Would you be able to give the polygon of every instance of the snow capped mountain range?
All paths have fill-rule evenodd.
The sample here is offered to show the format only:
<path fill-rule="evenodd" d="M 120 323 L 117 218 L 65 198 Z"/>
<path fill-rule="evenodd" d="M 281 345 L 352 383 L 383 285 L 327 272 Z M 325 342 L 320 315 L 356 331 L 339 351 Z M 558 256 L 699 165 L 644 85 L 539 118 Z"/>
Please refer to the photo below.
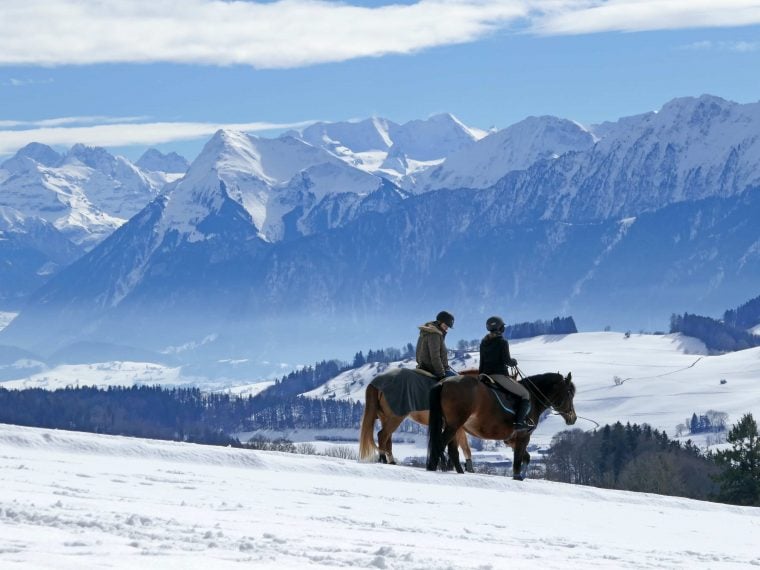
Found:
<path fill-rule="evenodd" d="M 726 198 L 739 195 L 760 185 L 760 103 L 742 105 L 711 96 L 675 99 L 656 112 L 623 119 L 592 128 L 599 141 L 585 152 L 568 152 L 555 160 L 539 161 L 523 171 L 513 173 L 496 184 L 505 202 L 511 205 L 509 215 L 572 221 L 586 221 L 634 216 L 645 211 L 653 211 L 671 204 L 714 197 Z"/>
<path fill-rule="evenodd" d="M 401 125 L 377 118 L 357 123 L 320 124 L 270 140 L 232 131 L 217 131 L 183 176 L 166 185 L 160 195 L 139 168 L 99 150 L 76 146 L 63 158 L 41 145 L 31 145 L 3 165 L 0 197 L 23 214 L 35 212 L 70 233 L 71 218 L 101 215 L 115 227 L 141 198 L 146 206 L 86 256 L 37 291 L 28 307 L 1 335 L 9 342 L 38 349 L 51 339 L 55 344 L 120 336 L 139 344 L 151 336 L 166 345 L 191 342 L 213 335 L 240 348 L 244 337 L 276 345 L 292 333 L 292 318 L 306 344 L 320 342 L 314 335 L 324 321 L 347 342 L 372 322 L 390 336 L 399 319 L 452 307 L 479 323 L 479 314 L 504 307 L 522 321 L 565 313 L 597 326 L 664 328 L 670 313 L 722 311 L 756 296 L 760 272 L 760 243 L 755 220 L 760 214 L 759 104 L 741 105 L 710 96 L 673 100 L 660 111 L 587 128 L 553 117 L 532 118 L 482 138 L 448 114 Z M 392 177 L 383 165 L 395 157 L 407 164 Z M 441 163 L 421 172 L 406 167 L 414 163 Z M 49 182 L 78 174 L 78 185 Z M 40 335 L 40 325 L 60 322 L 65 330 L 49 327 Z M 34 187 L 22 193 L 24 180 Z"/>

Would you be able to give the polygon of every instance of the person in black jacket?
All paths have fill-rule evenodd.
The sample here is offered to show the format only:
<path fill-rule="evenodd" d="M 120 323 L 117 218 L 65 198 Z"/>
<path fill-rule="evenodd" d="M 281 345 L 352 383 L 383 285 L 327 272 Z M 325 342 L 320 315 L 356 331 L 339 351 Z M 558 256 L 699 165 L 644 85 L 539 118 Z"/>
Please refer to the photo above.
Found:
<path fill-rule="evenodd" d="M 517 361 L 511 357 L 508 342 L 504 337 L 505 325 L 503 319 L 497 316 L 492 316 L 486 322 L 486 327 L 489 332 L 482 340 L 480 344 L 480 359 L 479 372 L 488 375 L 503 388 L 521 398 L 517 408 L 514 428 L 518 431 L 530 429 L 526 422 L 527 415 L 530 409 L 530 395 L 528 390 L 521 384 L 508 375 L 508 366 L 517 366 Z"/>

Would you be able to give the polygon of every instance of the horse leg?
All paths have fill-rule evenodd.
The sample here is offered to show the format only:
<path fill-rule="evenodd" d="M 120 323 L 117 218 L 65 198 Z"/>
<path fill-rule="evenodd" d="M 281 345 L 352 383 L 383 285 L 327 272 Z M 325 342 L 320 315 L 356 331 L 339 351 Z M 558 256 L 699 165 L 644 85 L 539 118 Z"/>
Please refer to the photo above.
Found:
<path fill-rule="evenodd" d="M 457 429 L 446 426 L 441 435 L 441 447 L 447 451 L 447 456 L 444 456 L 443 451 L 441 452 L 440 463 L 442 470 L 447 471 L 453 467 L 459 472 L 463 472 L 459 460 L 457 443 L 454 439 L 457 433 Z"/>
<path fill-rule="evenodd" d="M 378 433 L 378 445 L 380 452 L 381 462 L 395 465 L 396 463 L 392 453 L 392 435 L 399 426 L 403 420 L 403 418 L 396 416 L 385 416 L 382 420 L 381 425 L 381 429 Z"/>
<path fill-rule="evenodd" d="M 469 444 L 467 435 L 464 430 L 460 430 L 457 435 L 457 441 L 459 446 L 462 450 L 464 454 L 465 458 L 465 471 L 469 473 L 474 473 L 472 458 L 472 452 Z"/>
<path fill-rule="evenodd" d="M 528 438 L 518 437 L 511 440 L 514 442 L 513 453 L 513 479 L 520 481 L 524 480 L 523 461 L 526 461 L 525 465 L 526 469 L 531 457 L 526 450 L 528 442 Z"/>
<path fill-rule="evenodd" d="M 458 473 L 465 473 L 460 462 L 459 453 L 459 446 L 456 438 L 450 441 L 448 445 L 449 464 L 455 468 Z"/>

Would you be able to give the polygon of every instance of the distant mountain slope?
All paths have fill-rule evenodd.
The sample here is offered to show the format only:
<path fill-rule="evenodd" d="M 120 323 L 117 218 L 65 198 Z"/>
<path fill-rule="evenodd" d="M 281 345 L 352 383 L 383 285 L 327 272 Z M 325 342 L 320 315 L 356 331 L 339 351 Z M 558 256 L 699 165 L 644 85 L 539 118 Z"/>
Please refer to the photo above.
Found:
<path fill-rule="evenodd" d="M 524 170 L 540 159 L 554 159 L 567 152 L 587 150 L 594 145 L 594 137 L 587 130 L 574 122 L 554 117 L 531 117 L 489 135 L 472 145 L 449 154 L 441 165 L 425 171 L 416 178 L 405 182 L 405 188 L 413 187 L 416 192 L 445 188 L 486 188 L 493 185 L 508 173 L 515 170 Z"/>
<path fill-rule="evenodd" d="M 484 132 L 467 126 L 450 114 L 439 114 L 424 120 L 415 120 L 400 124 L 381 118 L 374 118 L 355 122 L 317 123 L 302 130 L 298 136 L 314 146 L 323 148 L 351 165 L 369 172 L 386 176 L 399 184 L 408 175 L 442 160 L 453 153 L 469 147 L 477 140 L 485 136 Z"/>
<path fill-rule="evenodd" d="M 162 176 L 150 176 L 122 157 L 115 157 L 103 149 L 76 144 L 64 155 L 60 155 L 49 147 L 34 142 L 18 151 L 16 155 L 0 165 L 0 206 L 16 209 L 27 217 L 39 217 L 51 223 L 77 245 L 90 249 L 141 209 L 155 196 L 166 181 Z"/>
<path fill-rule="evenodd" d="M 20 212 L 4 207 L 0 207 L 0 309 L 14 309 L 21 306 L 28 295 L 43 284 L 53 275 L 84 253 L 52 225 L 39 218 L 25 217 Z"/>

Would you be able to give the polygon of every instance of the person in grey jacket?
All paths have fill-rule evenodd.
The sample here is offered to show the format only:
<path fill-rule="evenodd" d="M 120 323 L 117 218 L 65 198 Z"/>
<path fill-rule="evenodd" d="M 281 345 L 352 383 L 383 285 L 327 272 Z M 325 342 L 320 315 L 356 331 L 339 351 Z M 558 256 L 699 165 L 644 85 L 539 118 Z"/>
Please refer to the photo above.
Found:
<path fill-rule="evenodd" d="M 448 376 L 455 376 L 456 374 L 449 366 L 445 338 L 447 331 L 454 326 L 454 316 L 446 311 L 442 311 L 437 314 L 436 319 L 418 327 L 420 331 L 416 348 L 417 368 L 432 374 L 440 380 Z"/>

